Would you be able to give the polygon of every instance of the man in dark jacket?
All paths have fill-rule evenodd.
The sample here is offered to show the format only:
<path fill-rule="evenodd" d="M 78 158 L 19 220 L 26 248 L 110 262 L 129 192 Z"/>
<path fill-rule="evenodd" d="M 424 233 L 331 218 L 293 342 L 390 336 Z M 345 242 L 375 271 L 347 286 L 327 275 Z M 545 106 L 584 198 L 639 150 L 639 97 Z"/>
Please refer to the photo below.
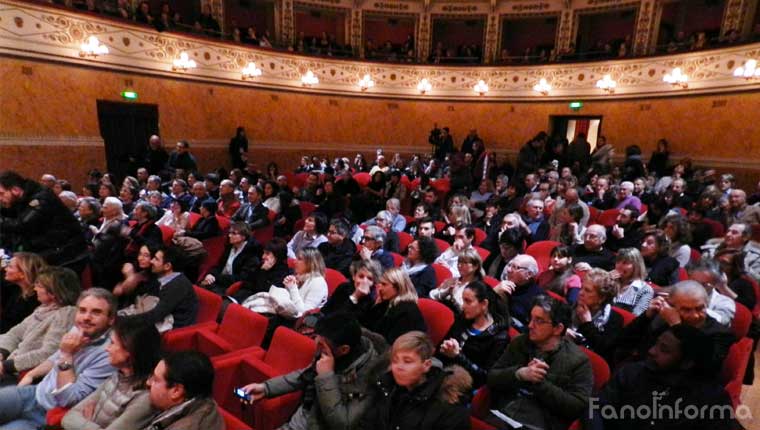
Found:
<path fill-rule="evenodd" d="M 232 221 L 243 221 L 253 230 L 267 226 L 270 222 L 268 216 L 269 210 L 263 205 L 262 201 L 263 191 L 261 187 L 257 185 L 253 185 L 248 190 L 247 195 L 248 203 L 242 205 L 232 217 Z"/>
<path fill-rule="evenodd" d="M 616 252 L 623 248 L 639 248 L 643 239 L 643 235 L 641 229 L 641 223 L 637 220 L 640 214 L 638 210 L 632 206 L 627 206 L 619 211 L 617 218 L 616 224 L 611 227 L 607 228 L 607 240 L 606 245 L 611 251 Z"/>
<path fill-rule="evenodd" d="M 713 353 L 709 361 L 710 369 L 714 373 L 720 369 L 730 347 L 736 340 L 730 329 L 722 325 L 707 314 L 708 296 L 704 287 L 696 281 L 689 280 L 676 283 L 671 289 L 669 301 L 657 296 L 651 303 L 649 309 L 640 315 L 632 322 L 626 326 L 618 340 L 618 347 L 616 353 L 616 362 L 631 359 L 638 359 L 646 357 L 647 351 L 656 341 L 658 337 L 670 327 L 680 324 L 684 324 L 700 329 L 713 342 Z"/>
<path fill-rule="evenodd" d="M 168 166 L 172 172 L 178 169 L 182 169 L 186 173 L 197 171 L 197 163 L 194 156 L 189 152 L 190 144 L 186 141 L 178 141 L 176 148 L 178 148 L 169 155 Z"/>
<path fill-rule="evenodd" d="M 215 266 L 211 268 L 199 285 L 206 288 L 225 297 L 227 288 L 238 281 L 252 281 L 261 264 L 262 246 L 252 235 L 246 223 L 236 222 L 229 228 L 229 244 L 225 249 L 224 253 Z"/>
<path fill-rule="evenodd" d="M 326 267 L 336 270 L 349 277 L 349 269 L 353 257 L 356 252 L 356 247 L 352 240 L 347 237 L 349 233 L 349 227 L 346 222 L 340 219 L 333 219 L 330 223 L 327 233 L 327 242 L 322 243 L 317 247 L 323 257 Z"/>
<path fill-rule="evenodd" d="M 83 269 L 86 259 L 86 244 L 83 230 L 77 220 L 71 212 L 51 190 L 12 171 L 0 172 L 0 203 L 1 207 L 0 226 L 0 245 L 8 247 L 10 251 L 21 251 L 37 253 L 43 257 L 49 264 L 69 267 L 79 272 Z"/>
<path fill-rule="evenodd" d="M 262 383 L 253 383 L 242 388 L 251 395 L 253 401 L 263 398 L 277 397 L 288 393 L 304 390 L 301 403 L 284 428 L 291 429 L 341 429 L 358 428 L 365 413 L 375 406 L 368 394 L 369 375 L 382 351 L 378 351 L 368 337 L 362 335 L 361 327 L 355 317 L 340 313 L 323 317 L 315 326 L 317 347 L 319 354 L 309 367 L 270 379 Z"/>
<path fill-rule="evenodd" d="M 571 311 L 568 305 L 545 296 L 540 296 L 535 301 L 530 313 L 528 333 L 519 336 L 510 342 L 505 353 L 497 360 L 488 375 L 487 384 L 491 388 L 494 399 L 492 406 L 517 421 L 536 428 L 551 430 L 568 428 L 573 421 L 580 418 L 586 410 L 593 385 L 593 374 L 589 359 L 577 346 L 564 335 L 571 321 Z M 501 428 L 506 426 L 493 416 L 491 420 Z"/>
<path fill-rule="evenodd" d="M 591 164 L 591 148 L 590 144 L 586 139 L 586 135 L 583 133 L 579 133 L 573 141 L 568 145 L 568 161 L 573 171 L 577 175 L 584 175 L 588 170 Z"/>
<path fill-rule="evenodd" d="M 518 178 L 522 178 L 527 174 L 535 172 L 539 166 L 542 153 L 542 148 L 544 148 L 547 138 L 546 132 L 541 132 L 522 147 L 519 152 L 517 160 L 517 174 Z"/>
<path fill-rule="evenodd" d="M 170 247 L 161 247 L 155 254 L 151 262 L 151 271 L 156 277 L 159 284 L 158 302 L 154 308 L 144 313 L 123 317 L 129 319 L 138 319 L 148 324 L 162 323 L 169 314 L 173 317 L 173 328 L 179 328 L 191 325 L 196 322 L 199 303 L 191 281 L 183 274 L 177 271 L 180 265 L 181 252 L 178 248 Z"/>
<path fill-rule="evenodd" d="M 153 175 L 159 175 L 165 171 L 169 157 L 169 155 L 162 145 L 162 142 L 160 137 L 156 135 L 152 135 L 149 139 L 149 147 L 146 153 L 144 164 L 148 170 L 149 173 Z"/>
<path fill-rule="evenodd" d="M 606 230 L 602 225 L 594 224 L 588 227 L 584 233 L 584 243 L 581 245 L 573 245 L 572 250 L 574 263 L 578 266 L 583 263 L 590 267 L 578 267 L 578 270 L 590 270 L 590 268 L 600 268 L 609 271 L 614 268 L 615 260 L 615 256 L 605 245 L 607 239 Z"/>

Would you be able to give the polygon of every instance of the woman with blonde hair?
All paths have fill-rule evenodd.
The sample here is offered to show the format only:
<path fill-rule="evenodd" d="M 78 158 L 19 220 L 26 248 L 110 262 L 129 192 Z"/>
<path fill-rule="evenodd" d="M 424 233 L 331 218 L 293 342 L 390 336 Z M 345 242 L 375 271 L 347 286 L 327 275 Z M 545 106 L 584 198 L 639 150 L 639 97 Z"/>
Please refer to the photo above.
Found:
<path fill-rule="evenodd" d="M 455 278 L 448 279 L 436 288 L 432 289 L 429 294 L 430 298 L 443 303 L 450 307 L 457 312 L 461 312 L 463 301 L 463 292 L 467 285 L 475 281 L 482 281 L 485 274 L 482 265 L 482 261 L 477 251 L 472 248 L 464 250 L 458 258 L 457 265 L 459 276 Z"/>
<path fill-rule="evenodd" d="M 327 302 L 328 290 L 325 278 L 325 265 L 322 255 L 316 248 L 308 247 L 298 251 L 294 270 L 296 275 L 286 276 L 283 282 L 293 306 L 287 307 L 281 315 L 290 318 L 298 318 L 311 309 L 319 308 Z"/>
<path fill-rule="evenodd" d="M 39 304 L 35 294 L 34 285 L 37 275 L 47 264 L 42 257 L 36 254 L 24 252 L 18 252 L 13 255 L 5 269 L 4 279 L 6 283 L 2 289 L 2 316 L 0 320 L 0 332 L 4 333 L 19 323 L 32 313 Z"/>
<path fill-rule="evenodd" d="M 641 253 L 636 248 L 623 248 L 617 253 L 615 264 L 615 269 L 610 272 L 611 277 L 617 281 L 619 285 L 619 291 L 613 302 L 614 305 L 629 311 L 633 313 L 637 316 L 646 311 L 653 297 L 654 293 L 653 289 L 644 280 L 647 275 L 647 270 Z"/>
<path fill-rule="evenodd" d="M 31 314 L 0 337 L 0 375 L 4 380 L 17 372 L 36 367 L 54 353 L 58 348 L 62 337 L 72 326 L 76 312 L 76 302 L 80 292 L 79 278 L 72 270 L 58 267 L 43 267 L 36 277 L 33 288 L 40 304 Z"/>
<path fill-rule="evenodd" d="M 424 332 L 427 328 L 417 303 L 418 298 L 414 287 L 408 275 L 403 269 L 394 267 L 387 270 L 376 284 L 376 296 L 375 303 L 365 314 L 360 317 L 360 321 L 364 327 L 383 336 L 389 344 L 393 343 L 398 337 L 410 331 L 418 330 Z"/>

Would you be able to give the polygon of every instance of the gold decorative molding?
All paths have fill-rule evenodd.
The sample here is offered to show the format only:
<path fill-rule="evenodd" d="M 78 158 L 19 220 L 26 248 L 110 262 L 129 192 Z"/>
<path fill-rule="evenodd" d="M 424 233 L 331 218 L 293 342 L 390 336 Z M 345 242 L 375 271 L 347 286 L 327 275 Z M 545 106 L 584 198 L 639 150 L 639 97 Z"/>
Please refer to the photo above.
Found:
<path fill-rule="evenodd" d="M 170 33 L 159 33 L 148 28 L 44 6 L 9 0 L 0 0 L 0 54 L 112 70 L 198 81 L 311 93 L 430 100 L 542 101 L 546 100 L 636 98 L 758 90 L 760 83 L 733 78 L 733 70 L 750 58 L 760 59 L 760 43 L 677 55 L 596 62 L 534 66 L 482 67 L 392 64 L 311 57 Z M 79 58 L 79 44 L 90 35 L 95 35 L 110 48 L 110 54 L 92 59 Z M 676 90 L 662 82 L 662 77 L 674 67 L 680 67 L 690 78 L 688 90 Z M 419 55 L 427 55 L 425 42 L 430 36 L 430 13 L 421 14 L 417 40 Z M 172 72 L 172 61 L 185 51 L 198 63 L 198 68 L 185 72 Z M 560 22 L 558 47 L 568 44 L 568 25 L 574 20 L 572 11 L 564 10 Z M 595 81 L 609 73 L 618 84 L 615 95 L 607 95 L 595 87 Z M 243 82 L 241 70 L 251 61 L 263 70 L 263 76 Z M 309 69 L 318 76 L 320 83 L 312 88 L 302 88 L 299 77 Z M 549 80 L 553 88 L 549 96 L 542 96 L 531 89 L 541 77 Z M 358 79 L 369 72 L 376 86 L 363 93 L 357 86 Z M 283 26 L 288 28 L 287 17 L 292 17 L 292 0 L 282 0 Z M 471 88 L 481 79 L 491 88 L 487 96 L 477 96 Z M 427 78 L 433 85 L 433 90 L 421 96 L 415 87 L 422 78 Z"/>

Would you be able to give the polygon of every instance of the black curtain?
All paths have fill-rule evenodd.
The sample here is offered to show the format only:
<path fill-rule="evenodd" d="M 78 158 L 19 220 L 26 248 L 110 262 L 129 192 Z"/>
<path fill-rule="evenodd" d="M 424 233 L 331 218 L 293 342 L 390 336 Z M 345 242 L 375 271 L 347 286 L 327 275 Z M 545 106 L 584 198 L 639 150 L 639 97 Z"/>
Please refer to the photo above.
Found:
<path fill-rule="evenodd" d="M 97 103 L 100 132 L 104 140 L 107 165 L 107 170 L 115 175 L 120 180 L 129 175 L 135 175 L 137 168 L 143 165 L 149 137 L 154 134 L 159 134 L 158 121 L 158 105 L 114 102 L 98 100 Z"/>

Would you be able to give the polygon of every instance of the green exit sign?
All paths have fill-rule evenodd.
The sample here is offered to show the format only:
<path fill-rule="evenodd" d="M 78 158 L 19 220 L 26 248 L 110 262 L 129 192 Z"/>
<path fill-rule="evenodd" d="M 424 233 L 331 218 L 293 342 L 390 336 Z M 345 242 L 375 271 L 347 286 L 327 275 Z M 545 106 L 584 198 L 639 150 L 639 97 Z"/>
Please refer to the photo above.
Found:
<path fill-rule="evenodd" d="M 137 100 L 138 96 L 138 94 L 134 91 L 128 90 L 126 90 L 121 92 L 122 99 L 123 98 L 127 100 Z"/>
<path fill-rule="evenodd" d="M 583 106 L 583 102 L 579 101 L 573 101 L 569 103 L 569 108 L 572 110 L 580 110 Z"/>

